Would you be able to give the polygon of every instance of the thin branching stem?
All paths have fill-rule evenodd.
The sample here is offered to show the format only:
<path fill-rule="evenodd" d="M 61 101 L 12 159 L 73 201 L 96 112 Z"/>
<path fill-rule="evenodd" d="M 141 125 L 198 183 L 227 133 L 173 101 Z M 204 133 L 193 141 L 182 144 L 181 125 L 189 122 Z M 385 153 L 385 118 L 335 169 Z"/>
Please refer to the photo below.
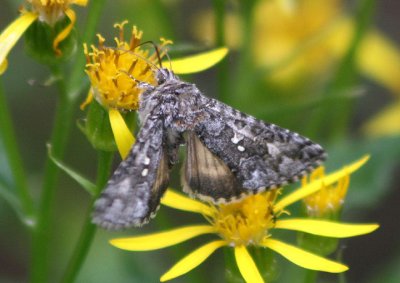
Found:
<path fill-rule="evenodd" d="M 225 32 L 226 4 L 226 0 L 213 0 L 213 6 L 215 18 L 215 24 L 214 28 L 215 32 L 215 46 L 220 47 L 226 46 L 225 37 Z M 217 94 L 218 98 L 222 101 L 226 101 L 228 97 L 228 91 L 229 93 L 228 84 L 228 68 L 229 70 L 228 60 L 224 60 L 218 64 L 217 71 Z"/>
<path fill-rule="evenodd" d="M 13 187 L 16 191 L 16 196 L 18 200 L 18 207 L 22 210 L 17 212 L 21 219 L 25 224 L 30 226 L 34 225 L 34 220 L 33 201 L 28 188 L 26 176 L 21 156 L 20 156 L 10 113 L 7 106 L 7 102 L 4 94 L 3 87 L 0 80 L 0 128 L 1 138 L 4 145 L 4 151 L 10 168 L 10 172 L 12 177 Z"/>
<path fill-rule="evenodd" d="M 49 260 L 49 241 L 51 237 L 52 228 L 50 224 L 54 203 L 59 172 L 59 168 L 47 157 L 45 168 L 43 182 L 43 187 L 40 198 L 37 225 L 33 235 L 32 248 L 31 275 L 31 282 L 48 282 Z M 59 67 L 52 67 L 53 74 L 57 79 L 60 94 L 53 129 L 50 141 L 52 148 L 53 155 L 59 159 L 62 160 L 70 133 L 73 117 L 81 91 L 84 86 L 84 71 L 85 59 L 83 54 L 78 53 L 70 78 L 69 82 L 65 83 L 65 76 L 61 72 Z M 89 13 L 86 28 L 83 37 L 84 41 L 90 41 L 93 36 L 103 7 L 105 2 L 104 0 L 90 1 L 91 5 L 88 9 Z"/>
<path fill-rule="evenodd" d="M 84 224 L 78 241 L 76 245 L 73 253 L 68 264 L 66 271 L 62 280 L 65 283 L 74 282 L 81 268 L 88 253 L 94 237 L 96 231 L 96 227 L 91 221 L 91 215 L 93 207 L 94 202 L 100 193 L 107 181 L 112 163 L 113 153 L 111 152 L 98 151 L 98 165 L 97 170 L 96 191 L 94 196 L 92 197 L 91 204 L 86 215 Z"/>
<path fill-rule="evenodd" d="M 31 281 L 34 282 L 47 282 L 49 259 L 49 244 L 53 227 L 51 227 L 52 214 L 54 206 L 55 196 L 59 172 L 59 168 L 47 156 L 45 165 L 43 182 L 37 218 L 37 224 L 33 235 Z M 50 142 L 54 156 L 60 159 L 64 156 L 65 149 L 70 132 L 74 110 L 73 106 L 66 94 L 64 82 L 58 71 L 54 69 L 53 73 L 58 79 L 59 89 L 60 93 L 53 130 Z"/>

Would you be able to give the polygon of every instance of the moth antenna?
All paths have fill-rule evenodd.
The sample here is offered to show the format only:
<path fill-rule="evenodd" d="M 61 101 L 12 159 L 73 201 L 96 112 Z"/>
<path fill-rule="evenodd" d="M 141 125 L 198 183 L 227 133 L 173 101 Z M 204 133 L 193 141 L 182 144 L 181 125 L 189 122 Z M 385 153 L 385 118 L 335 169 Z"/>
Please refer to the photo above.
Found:
<path fill-rule="evenodd" d="M 148 44 L 152 45 L 156 53 L 159 64 L 162 69 L 162 62 L 160 54 L 160 51 L 158 45 L 153 42 L 154 41 L 149 40 L 149 41 L 144 42 L 134 47 L 136 48 L 146 44 Z M 168 55 L 167 54 L 166 52 L 166 54 L 168 58 L 169 59 Z"/>
<path fill-rule="evenodd" d="M 159 65 L 161 69 L 163 68 L 162 63 L 159 46 L 152 41 L 146 41 L 134 47 L 136 48 L 145 44 L 151 44 L 153 47 L 156 53 L 158 59 Z M 169 65 L 169 69 L 172 70 L 172 66 L 170 57 L 168 53 L 169 52 L 165 52 L 165 55 L 168 59 Z M 161 75 L 163 75 L 164 79 L 167 79 L 164 73 L 165 72 L 160 72 Z M 155 65 L 150 62 L 149 63 L 153 65 Z M 160 69 L 158 68 L 157 68 L 158 70 Z"/>
<path fill-rule="evenodd" d="M 132 55 L 136 56 L 137 58 L 141 59 L 151 66 L 152 67 L 158 71 L 161 69 L 155 64 L 150 61 L 146 58 L 140 55 L 135 53 L 130 50 L 126 50 L 121 48 L 117 48 L 107 47 L 109 48 L 116 49 L 114 50 L 119 50 L 124 52 L 129 53 Z M 135 48 L 139 46 L 139 45 L 135 47 Z"/>
<path fill-rule="evenodd" d="M 165 54 L 168 59 L 169 64 L 169 66 L 170 64 L 169 69 L 172 70 L 172 66 L 170 57 L 168 53 L 166 52 Z"/>
<path fill-rule="evenodd" d="M 137 79 L 132 75 L 128 72 L 124 70 L 119 70 L 119 72 L 124 73 L 126 75 L 138 84 L 139 87 L 144 88 L 154 88 L 154 86 L 148 83 L 141 81 Z"/>
<path fill-rule="evenodd" d="M 106 47 L 114 50 L 118 50 L 123 52 L 128 53 L 132 55 L 137 57 L 137 58 L 142 60 L 148 64 L 148 66 L 150 66 L 153 71 L 157 69 L 158 73 L 163 75 L 165 80 L 165 77 L 163 73 L 164 72 L 160 72 L 160 68 L 157 65 L 150 61 L 146 58 L 140 55 L 135 53 L 131 50 L 128 50 L 120 48 L 110 47 Z M 133 77 L 130 73 L 132 66 L 131 67 L 128 71 L 124 70 L 120 70 L 118 71 L 127 75 L 141 86 L 146 87 L 150 86 L 150 85 L 137 79 Z M 135 48 L 139 46 L 143 44 L 141 44 L 139 45 L 138 44 Z"/>

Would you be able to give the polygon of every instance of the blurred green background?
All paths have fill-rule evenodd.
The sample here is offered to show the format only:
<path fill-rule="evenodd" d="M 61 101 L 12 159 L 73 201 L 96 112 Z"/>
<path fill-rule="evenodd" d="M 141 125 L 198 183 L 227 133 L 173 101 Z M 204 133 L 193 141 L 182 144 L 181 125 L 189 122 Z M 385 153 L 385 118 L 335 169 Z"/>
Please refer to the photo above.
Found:
<path fill-rule="evenodd" d="M 345 14 L 357 24 L 360 20 L 360 7 L 367 6 L 361 15 L 370 13 L 368 25 L 393 42 L 400 53 L 400 2 L 392 0 L 368 1 L 321 1 L 326 3 L 296 16 L 296 10 L 314 1 L 274 1 L 285 8 L 289 16 L 268 13 L 268 9 L 262 11 L 262 2 L 275 2 L 265 0 L 252 7 L 244 1 L 227 1 L 226 43 L 231 50 L 224 62 L 217 67 L 197 75 L 182 78 L 195 83 L 206 95 L 215 97 L 247 113 L 310 137 L 325 147 L 329 155 L 327 163 L 328 172 L 369 153 L 371 158 L 367 165 L 353 175 L 342 218 L 346 222 L 377 222 L 382 226 L 373 234 L 341 241 L 343 260 L 351 269 L 345 274 L 349 282 L 400 282 L 400 233 L 398 217 L 400 213 L 400 187 L 398 183 L 400 149 L 399 120 L 390 120 L 394 129 L 383 133 L 368 131 L 368 122 L 390 106 L 399 103 L 400 90 L 363 71 L 356 62 L 359 46 L 355 46 L 354 54 L 344 52 L 341 57 L 325 46 L 321 50 L 315 46 L 327 44 L 328 39 L 318 39 L 326 30 L 330 19 Z M 31 193 L 36 200 L 40 192 L 43 168 L 57 99 L 55 86 L 46 84 L 49 78 L 48 69 L 31 59 L 24 51 L 23 39 L 10 54 L 8 70 L 1 79 L 15 128 L 19 147 L 28 176 Z M 116 34 L 113 24 L 126 19 L 144 32 L 144 40 L 157 40 L 161 36 L 175 41 L 170 53 L 172 58 L 209 49 L 217 45 L 210 34 L 214 27 L 212 22 L 213 4 L 218 5 L 224 1 L 144 1 L 116 1 L 106 1 L 97 30 L 110 41 Z M 201 218 L 162 207 L 155 220 L 143 228 L 120 232 L 98 231 L 88 256 L 79 274 L 77 282 L 158 282 L 159 276 L 185 254 L 205 241 L 204 237 L 160 251 L 135 253 L 118 250 L 107 243 L 109 239 L 125 235 L 140 234 L 168 227 L 201 222 Z M 59 179 L 52 225 L 54 232 L 48 244 L 51 251 L 51 282 L 59 282 L 76 242 L 89 206 L 89 195 L 63 172 Z M 0 282 L 28 282 L 31 238 L 10 205 L 0 197 Z M 96 169 L 96 153 L 80 130 L 74 125 L 64 162 L 94 181 Z M 219 251 L 198 268 L 175 281 L 181 282 L 222 282 L 224 277 L 223 252 Z M 1 0 L 0 30 L 17 17 L 19 1 Z M 5 182 L 12 182 L 4 151 L 3 139 L 0 128 L 0 179 Z M 77 30 L 84 24 L 88 8 L 74 8 L 78 15 Z M 303 56 L 305 63 L 278 75 L 281 70 Z M 317 282 L 338 282 L 337 277 L 322 275 Z M 175 170 L 172 187 L 179 189 L 179 170 Z M 75 122 L 85 118 L 86 114 L 76 108 Z M 400 69 L 400 61 L 382 62 L 393 68 Z M 294 274 L 301 272 L 289 262 L 284 266 Z M 315 37 L 306 34 L 298 36 L 307 30 L 315 31 Z M 293 50 L 281 55 L 289 45 Z M 267 60 L 280 57 L 284 59 L 273 62 Z M 291 282 L 282 275 L 280 282 Z M 262 57 L 263 49 L 270 55 Z M 379 58 L 379 52 L 369 55 Z M 114 168 L 120 159 L 117 155 Z M 87 93 L 81 93 L 82 101 Z M 79 45 L 77 52 L 83 52 Z"/>

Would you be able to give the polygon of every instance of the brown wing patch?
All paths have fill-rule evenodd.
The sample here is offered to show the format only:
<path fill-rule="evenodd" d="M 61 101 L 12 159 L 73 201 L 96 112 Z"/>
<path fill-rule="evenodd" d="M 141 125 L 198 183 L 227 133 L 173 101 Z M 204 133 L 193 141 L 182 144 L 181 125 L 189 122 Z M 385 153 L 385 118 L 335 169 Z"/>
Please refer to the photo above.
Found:
<path fill-rule="evenodd" d="M 168 186 L 169 180 L 169 161 L 168 156 L 165 149 L 163 149 L 163 150 L 159 164 L 156 174 L 156 178 L 153 185 L 151 189 L 150 208 L 152 212 L 151 217 L 154 217 L 159 207 L 160 201 L 160 199 Z"/>
<path fill-rule="evenodd" d="M 182 182 L 184 191 L 189 194 L 204 200 L 211 201 L 215 203 L 219 203 L 228 202 L 240 198 L 246 193 L 250 193 L 249 191 L 242 188 L 238 182 L 235 176 L 224 162 L 209 151 L 193 132 L 188 132 L 186 137 L 187 141 L 187 153 L 185 162 L 183 167 Z"/>

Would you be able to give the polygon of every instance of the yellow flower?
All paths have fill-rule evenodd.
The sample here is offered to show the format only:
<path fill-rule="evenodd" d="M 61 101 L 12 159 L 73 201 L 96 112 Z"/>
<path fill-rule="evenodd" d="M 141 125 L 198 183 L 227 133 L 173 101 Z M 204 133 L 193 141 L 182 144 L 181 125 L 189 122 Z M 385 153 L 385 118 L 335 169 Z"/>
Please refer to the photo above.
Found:
<path fill-rule="evenodd" d="M 308 78 L 325 78 L 322 74 L 326 74 L 336 62 L 344 56 L 349 47 L 353 37 L 355 29 L 354 19 L 344 12 L 345 1 L 337 0 L 318 1 L 312 0 L 281 0 L 277 1 L 263 0 L 255 4 L 252 24 L 253 30 L 244 32 L 251 32 L 253 40 L 251 44 L 255 63 L 260 68 L 268 71 L 268 79 L 282 87 L 291 86 L 290 82 L 302 82 Z M 355 60 L 360 72 L 397 94 L 400 95 L 400 53 L 398 47 L 383 34 L 372 27 L 365 35 L 359 47 Z M 225 24 L 227 45 L 232 48 L 239 47 L 241 43 L 242 25 L 239 15 L 233 12 L 227 14 Z M 199 15 L 194 24 L 194 34 L 201 40 L 214 42 L 212 13 L 206 12 Z"/>
<path fill-rule="evenodd" d="M 154 65 L 158 64 L 157 52 L 150 54 L 148 50 L 144 50 L 140 45 L 143 32 L 137 30 L 136 26 L 132 27 L 131 37 L 127 43 L 124 39 L 124 27 L 129 21 L 125 21 L 120 24 L 113 25 L 119 30 L 119 38 L 115 38 L 116 43 L 116 47 L 112 48 L 104 45 L 105 40 L 102 36 L 98 34 L 98 47 L 92 45 L 89 53 L 86 43 L 84 46 L 84 51 L 87 61 L 86 68 L 86 72 L 90 80 L 94 97 L 97 101 L 107 109 L 126 110 L 138 110 L 139 96 L 143 90 L 137 86 L 139 81 L 156 86 L 156 79 L 152 69 Z M 173 42 L 166 40 L 161 40 L 161 52 L 160 56 L 162 57 L 164 48 Z M 82 108 L 87 104 L 91 102 L 92 96 L 89 96 Z"/>
<path fill-rule="evenodd" d="M 363 131 L 369 136 L 373 137 L 377 137 L 387 135 L 394 135 L 400 133 L 400 99 L 398 99 L 387 106 L 366 123 L 363 127 Z"/>
<path fill-rule="evenodd" d="M 70 33 L 76 20 L 76 16 L 74 11 L 69 6 L 73 4 L 83 6 L 87 5 L 88 0 L 27 0 L 31 7 L 29 10 L 23 9 L 21 11 L 21 15 L 2 32 L 0 36 L 0 74 L 2 74 L 6 68 L 7 64 L 6 57 L 13 47 L 31 24 L 37 20 L 44 22 L 51 26 L 52 26 L 58 21 L 66 16 L 70 19 L 70 24 L 61 31 L 55 38 L 53 42 L 53 48 L 57 55 L 61 55 L 61 52 L 58 47 L 59 43 L 63 41 Z"/>
<path fill-rule="evenodd" d="M 345 199 L 350 181 L 350 177 L 351 176 L 347 175 L 342 178 L 338 180 L 338 182 L 329 186 L 323 184 L 321 189 L 317 192 L 303 199 L 306 207 L 307 213 L 309 216 L 319 218 L 334 217 L 340 211 Z M 305 186 L 309 183 L 322 178 L 325 176 L 324 167 L 321 166 L 312 172 L 309 177 L 305 176 L 302 180 L 302 186 Z"/>
<path fill-rule="evenodd" d="M 86 101 L 80 106 L 83 108 L 92 101 L 93 97 L 109 112 L 110 122 L 119 151 L 122 157 L 125 158 L 131 147 L 134 142 L 134 138 L 125 123 L 121 115 L 120 111 L 130 111 L 138 109 L 140 95 L 144 90 L 138 87 L 138 82 L 156 85 L 157 83 L 155 70 L 160 62 L 157 53 L 147 51 L 141 43 L 143 33 L 133 26 L 129 41 L 125 41 L 124 36 L 124 26 L 128 23 L 125 21 L 120 24 L 115 25 L 119 32 L 119 37 L 115 39 L 116 47 L 112 48 L 104 45 L 105 39 L 100 35 L 98 35 L 99 43 L 99 47 L 91 46 L 90 52 L 85 44 L 84 51 L 87 59 L 86 72 L 88 75 L 92 86 Z M 178 74 L 187 74 L 201 71 L 209 68 L 224 58 L 227 53 L 227 48 L 220 48 L 209 52 L 166 62 L 166 68 L 172 66 L 173 71 Z M 169 40 L 161 39 L 160 50 L 159 56 L 162 57 L 166 54 L 166 46 L 173 43 Z"/>
<path fill-rule="evenodd" d="M 187 198 L 170 190 L 165 194 L 161 204 L 177 209 L 201 214 L 209 221 L 208 225 L 201 224 L 179 228 L 163 232 L 143 236 L 114 239 L 110 241 L 112 245 L 125 250 L 134 251 L 146 251 L 159 249 L 174 245 L 204 234 L 216 234 L 221 238 L 205 244 L 182 259 L 163 275 L 160 280 L 165 281 L 175 278 L 188 272 L 202 263 L 216 250 L 221 247 L 230 247 L 234 248 L 235 257 L 239 270 L 246 282 L 264 282 L 256 265 L 246 247 L 251 246 L 268 248 L 280 254 L 287 259 L 304 268 L 334 273 L 346 271 L 348 267 L 340 263 L 332 261 L 303 250 L 274 238 L 273 233 L 275 229 L 282 229 L 298 231 L 328 237 L 340 238 L 357 236 L 371 232 L 378 228 L 378 224 L 350 224 L 310 219 L 292 219 L 283 216 L 289 214 L 286 209 L 289 205 L 318 191 L 324 186 L 329 186 L 346 176 L 357 170 L 367 161 L 368 157 L 364 158 L 320 179 L 315 180 L 290 194 L 276 201 L 281 190 L 273 190 L 260 194 L 250 196 L 236 203 L 216 205 L 207 205 L 201 202 Z"/>

